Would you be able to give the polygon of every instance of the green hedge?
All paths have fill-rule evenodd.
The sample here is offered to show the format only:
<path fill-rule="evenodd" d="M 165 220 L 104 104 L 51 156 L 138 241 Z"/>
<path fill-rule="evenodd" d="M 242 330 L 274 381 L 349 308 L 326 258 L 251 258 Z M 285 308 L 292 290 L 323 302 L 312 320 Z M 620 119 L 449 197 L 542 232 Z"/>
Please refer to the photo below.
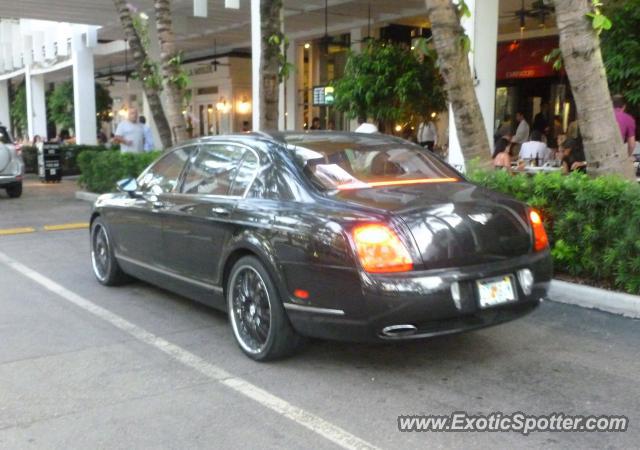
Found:
<path fill-rule="evenodd" d="M 138 154 L 126 153 L 121 153 L 117 151 L 95 152 L 97 151 L 85 151 L 79 154 L 77 159 L 81 174 L 79 184 L 90 191 L 98 193 L 111 192 L 115 190 L 115 184 L 118 180 L 130 177 L 136 177 L 152 162 L 162 153 L 158 151 Z"/>
<path fill-rule="evenodd" d="M 80 168 L 78 167 L 77 160 L 79 154 L 85 151 L 99 151 L 118 150 L 120 146 L 108 147 L 101 145 L 64 145 L 61 147 L 62 151 L 62 170 L 63 176 L 74 175 L 80 174 Z M 25 169 L 26 173 L 38 173 L 37 150 L 36 146 L 22 146 L 22 154 L 25 164 Z"/>
<path fill-rule="evenodd" d="M 512 196 L 528 203 L 542 212 L 552 246 L 552 254 L 556 270 L 606 287 L 615 288 L 634 294 L 640 294 L 640 185 L 612 176 L 591 178 L 586 175 L 576 173 L 566 176 L 558 174 L 517 175 L 513 176 L 503 171 L 487 172 L 475 171 L 468 176 L 472 181 L 489 188 Z"/>

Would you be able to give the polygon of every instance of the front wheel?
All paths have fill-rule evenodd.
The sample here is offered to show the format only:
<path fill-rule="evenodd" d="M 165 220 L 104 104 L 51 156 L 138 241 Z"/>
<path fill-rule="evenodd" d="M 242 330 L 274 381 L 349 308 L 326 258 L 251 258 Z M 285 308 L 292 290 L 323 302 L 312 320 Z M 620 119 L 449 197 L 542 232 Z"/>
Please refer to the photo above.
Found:
<path fill-rule="evenodd" d="M 106 226 L 102 219 L 99 217 L 93 221 L 91 228 L 91 257 L 94 274 L 100 283 L 107 286 L 116 286 L 128 281 L 129 277 L 123 272 L 115 258 L 111 240 Z"/>
<path fill-rule="evenodd" d="M 282 305 L 273 282 L 263 265 L 256 257 L 248 256 L 240 259 L 232 268 L 227 287 L 228 312 L 235 339 L 245 354 L 256 361 L 267 361 L 281 358 L 291 355 L 300 348 L 304 340 L 292 327 Z"/>

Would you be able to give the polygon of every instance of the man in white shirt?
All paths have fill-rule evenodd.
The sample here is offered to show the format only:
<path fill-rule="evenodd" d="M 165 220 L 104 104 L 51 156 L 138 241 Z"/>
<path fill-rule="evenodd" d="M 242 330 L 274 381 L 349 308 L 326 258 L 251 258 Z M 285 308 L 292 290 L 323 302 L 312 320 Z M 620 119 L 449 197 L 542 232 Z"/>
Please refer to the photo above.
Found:
<path fill-rule="evenodd" d="M 138 112 L 136 108 L 130 108 L 128 112 L 128 118 L 119 123 L 113 139 L 114 142 L 120 144 L 120 149 L 122 153 L 142 153 L 144 150 L 144 129 L 142 124 L 138 122 Z"/>
<path fill-rule="evenodd" d="M 515 133 L 511 140 L 512 144 L 512 151 L 517 154 L 522 144 L 529 139 L 530 129 L 529 124 L 527 123 L 523 113 L 519 111 L 516 115 L 516 121 L 519 122 Z"/>
<path fill-rule="evenodd" d="M 551 159 L 551 153 L 543 139 L 543 134 L 536 130 L 531 135 L 531 140 L 528 141 L 522 144 L 519 154 L 519 159 L 526 160 L 534 160 L 537 158 L 540 165 Z"/>
<path fill-rule="evenodd" d="M 431 151 L 433 151 L 437 140 L 437 129 L 433 121 L 429 120 L 428 122 L 423 122 L 418 126 L 417 140 L 420 145 L 427 148 Z"/>

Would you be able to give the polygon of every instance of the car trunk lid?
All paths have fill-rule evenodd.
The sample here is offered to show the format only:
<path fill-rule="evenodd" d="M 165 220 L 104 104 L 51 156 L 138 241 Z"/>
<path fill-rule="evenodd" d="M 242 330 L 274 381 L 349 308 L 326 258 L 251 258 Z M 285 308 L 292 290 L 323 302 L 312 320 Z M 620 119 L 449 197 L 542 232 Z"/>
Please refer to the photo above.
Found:
<path fill-rule="evenodd" d="M 526 219 L 526 207 L 520 203 L 466 182 L 462 182 L 355 190 L 340 192 L 335 197 L 343 201 L 383 209 L 402 219 L 410 231 L 422 258 L 423 268 L 429 269 L 471 265 L 500 261 L 528 253 L 532 246 L 530 227 Z"/>

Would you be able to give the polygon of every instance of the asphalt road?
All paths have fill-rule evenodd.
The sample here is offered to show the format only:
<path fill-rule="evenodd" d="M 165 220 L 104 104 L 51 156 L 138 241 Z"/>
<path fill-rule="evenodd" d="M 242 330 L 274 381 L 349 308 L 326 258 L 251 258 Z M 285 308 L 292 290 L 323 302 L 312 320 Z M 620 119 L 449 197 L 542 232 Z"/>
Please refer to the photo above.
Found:
<path fill-rule="evenodd" d="M 74 182 L 46 186 L 30 179 L 20 200 L 11 200 L 0 190 L 0 230 L 15 229 L 23 234 L 0 234 L 0 448 L 335 448 L 349 443 L 387 448 L 637 448 L 640 436 L 640 322 L 548 301 L 525 319 L 482 331 L 409 344 L 378 346 L 312 341 L 298 357 L 264 365 L 252 362 L 238 350 L 224 314 L 140 282 L 117 288 L 104 288 L 95 281 L 90 268 L 87 229 L 45 231 L 44 226 L 87 222 L 91 205 L 73 199 Z M 505 412 L 627 415 L 630 420 L 628 431 L 621 433 L 449 433 L 399 433 L 396 417 L 408 414 L 449 414 L 457 410 L 476 413 Z"/>

